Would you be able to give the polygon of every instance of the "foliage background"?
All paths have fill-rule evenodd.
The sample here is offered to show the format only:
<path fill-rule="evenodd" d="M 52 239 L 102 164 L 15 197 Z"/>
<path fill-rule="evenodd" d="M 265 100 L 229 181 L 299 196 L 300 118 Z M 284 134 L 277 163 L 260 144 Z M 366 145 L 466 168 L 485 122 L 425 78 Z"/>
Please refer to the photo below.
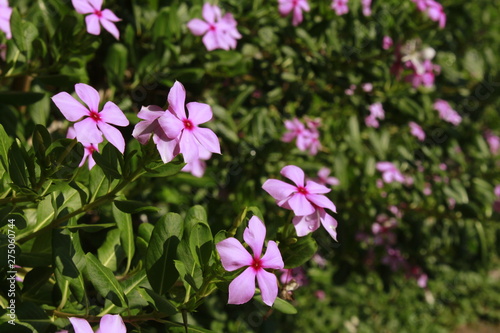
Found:
<path fill-rule="evenodd" d="M 488 129 L 500 135 L 499 92 L 500 0 L 463 1 L 459 0 L 442 1 L 448 20 L 445 30 L 439 28 L 408 1 L 374 1 L 372 17 L 362 16 L 358 1 L 350 1 L 350 14 L 339 17 L 330 8 L 330 1 L 311 1 L 311 11 L 297 28 L 292 26 L 290 17 L 280 18 L 275 1 L 219 1 L 224 11 L 234 13 L 242 37 L 236 50 L 206 52 L 200 38 L 192 35 L 185 26 L 190 19 L 201 16 L 202 1 L 105 1 L 105 8 L 111 8 L 123 21 L 118 24 L 122 36 L 118 42 L 105 32 L 98 36 L 87 35 L 82 15 L 76 13 L 68 0 L 16 1 L 20 29 L 8 43 L 7 60 L 1 64 L 0 121 L 9 136 L 18 138 L 29 151 L 36 123 L 48 127 L 53 140 L 65 137 L 66 123 L 49 98 L 60 91 L 72 91 L 75 82 L 89 83 L 122 108 L 132 124 L 122 131 L 132 147 L 139 146 L 131 137 L 133 126 L 139 120 L 135 115 L 143 105 L 165 105 L 168 91 L 176 79 L 185 85 L 189 101 L 204 101 L 212 106 L 215 117 L 209 125 L 221 138 L 222 156 L 213 156 L 203 179 L 183 173 L 165 179 L 141 178 L 126 190 L 127 199 L 146 203 L 159 211 L 132 214 L 135 232 L 142 222 L 153 222 L 169 211 L 184 214 L 194 204 L 205 206 L 212 231 L 228 229 L 245 206 L 256 206 L 264 213 L 269 240 L 288 215 L 260 188 L 267 178 L 278 178 L 283 165 L 300 165 L 311 177 L 326 165 L 341 182 L 329 195 L 338 208 L 338 243 L 334 243 L 322 229 L 314 234 L 321 255 L 329 260 L 325 269 L 309 261 L 304 265 L 310 282 L 295 292 L 296 315 L 268 314 L 268 309 L 255 302 L 239 307 L 225 306 L 226 295 L 219 291 L 190 320 L 218 332 L 275 332 L 288 330 L 310 332 L 444 332 L 462 324 L 480 321 L 500 323 L 499 243 L 498 213 L 493 211 L 493 187 L 500 182 L 498 157 L 490 152 L 483 135 Z M 404 213 L 397 230 L 398 245 L 407 260 L 422 267 L 429 277 L 428 288 L 422 289 L 401 273 L 394 273 L 380 263 L 371 267 L 366 264 L 367 246 L 356 239 L 356 233 L 369 230 L 377 214 L 386 213 L 389 205 L 397 205 Z M 436 62 L 443 69 L 432 89 L 415 89 L 390 73 L 394 52 L 381 49 L 384 35 L 391 36 L 396 43 L 418 38 L 437 51 Z M 322 150 L 312 157 L 281 140 L 285 118 L 320 117 Z M 387 185 L 382 189 L 376 187 L 376 161 L 394 161 L 404 173 L 414 178 L 414 186 Z M 441 120 L 431 105 L 437 97 L 449 101 L 465 119 L 457 128 Z M 112 228 L 101 230 L 85 229 L 79 232 L 85 252 L 96 253 Z M 379 129 L 367 128 L 363 122 L 369 103 L 382 102 L 387 115 Z M 102 206 L 81 217 L 79 223 L 112 223 L 112 207 Z M 409 134 L 408 121 L 415 121 L 422 125 L 429 138 L 422 144 Z M 353 84 L 373 82 L 374 91 L 347 96 L 343 91 Z M 31 301 L 40 309 L 52 302 L 47 295 L 36 295 Z M 324 290 L 327 296 L 323 301 L 314 297 L 314 290 Z M 432 185 L 432 196 L 422 194 L 426 181 Z M 141 332 L 155 332 L 160 327 L 150 324 Z M 449 183 L 433 181 L 435 175 L 449 178 Z M 453 210 L 447 205 L 450 197 L 457 202 Z M 3 193 L 10 187 L 3 177 Z M 446 172 L 439 168 L 441 162 L 447 165 Z M 418 171 L 417 159 L 425 171 Z"/>

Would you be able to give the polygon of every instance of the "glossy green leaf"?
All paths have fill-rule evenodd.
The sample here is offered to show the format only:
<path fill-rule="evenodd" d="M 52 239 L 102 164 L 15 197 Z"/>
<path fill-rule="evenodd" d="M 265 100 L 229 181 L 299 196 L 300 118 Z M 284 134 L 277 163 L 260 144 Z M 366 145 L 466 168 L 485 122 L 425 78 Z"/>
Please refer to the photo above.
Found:
<path fill-rule="evenodd" d="M 120 232 L 121 245 L 122 245 L 124 250 L 127 257 L 127 265 L 125 271 L 126 273 L 130 268 L 131 264 L 135 251 L 134 232 L 133 228 L 131 215 L 123 212 L 120 210 L 113 204 L 112 212 L 116 223 Z"/>

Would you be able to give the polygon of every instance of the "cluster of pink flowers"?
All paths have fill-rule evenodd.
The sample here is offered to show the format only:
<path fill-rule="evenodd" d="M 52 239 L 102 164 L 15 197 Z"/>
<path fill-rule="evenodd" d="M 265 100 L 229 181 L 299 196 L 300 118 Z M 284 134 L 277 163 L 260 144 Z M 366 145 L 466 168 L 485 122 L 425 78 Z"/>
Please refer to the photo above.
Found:
<path fill-rule="evenodd" d="M 369 93 L 373 91 L 373 84 L 368 82 L 366 83 L 362 83 L 361 86 L 362 90 L 367 93 Z M 349 88 L 345 90 L 345 94 L 349 96 L 350 96 L 354 95 L 356 88 L 357 90 L 357 85 L 353 84 L 351 84 Z"/>
<path fill-rule="evenodd" d="M 336 213 L 336 208 L 332 201 L 323 195 L 331 191 L 328 188 L 311 180 L 305 181 L 305 175 L 302 169 L 293 165 L 283 167 L 280 173 L 285 177 L 293 181 L 295 186 L 276 179 L 269 179 L 263 184 L 262 188 L 274 198 L 279 206 L 293 211 L 296 216 L 292 219 L 298 236 L 302 237 L 319 228 L 321 223 L 331 237 L 336 240 L 337 234 L 336 232 L 337 222 L 333 217 L 326 213 L 325 208 L 329 209 Z"/>
<path fill-rule="evenodd" d="M 185 104 L 186 93 L 184 87 L 180 82 L 176 81 L 168 94 L 169 107 L 165 110 L 158 106 L 153 106 L 143 107 L 137 116 L 143 120 L 136 125 L 132 134 L 141 144 L 145 144 L 149 141 L 151 134 L 164 163 L 168 163 L 181 152 L 189 170 L 194 171 L 198 175 L 203 173 L 204 160 L 210 158 L 209 153 L 215 153 L 220 154 L 220 145 L 217 137 L 213 131 L 207 128 L 198 127 L 211 119 L 213 115 L 210 105 L 196 102 L 191 102 L 186 105 L 190 115 L 186 115 Z"/>
<path fill-rule="evenodd" d="M 444 12 L 443 6 L 435 0 L 410 0 L 415 3 L 416 3 L 418 10 L 427 13 L 428 17 L 433 21 L 438 22 L 440 28 L 444 28 L 446 24 L 446 15 Z"/>
<path fill-rule="evenodd" d="M 236 48 L 237 40 L 242 37 L 237 29 L 237 23 L 232 14 L 227 12 L 223 17 L 221 11 L 221 10 L 218 6 L 205 3 L 202 10 L 203 20 L 196 18 L 189 21 L 187 26 L 195 36 L 205 35 L 202 39 L 203 42 L 208 51 L 219 49 L 227 50 Z"/>
<path fill-rule="evenodd" d="M 462 117 L 451 107 L 449 103 L 441 99 L 437 99 L 434 104 L 434 109 L 438 111 L 439 113 L 439 117 L 444 120 L 456 126 L 460 124 L 462 120 Z"/>
<path fill-rule="evenodd" d="M 370 115 L 365 118 L 365 124 L 370 127 L 378 128 L 379 124 L 378 120 L 380 119 L 381 120 L 385 118 L 385 112 L 381 103 L 374 103 L 369 106 Z"/>
<path fill-rule="evenodd" d="M 262 251 L 266 234 L 266 229 L 264 224 L 258 217 L 254 216 L 249 220 L 248 227 L 244 230 L 243 238 L 252 250 L 253 255 L 248 252 L 236 238 L 232 237 L 226 239 L 216 244 L 216 248 L 220 256 L 222 265 L 226 271 L 233 271 L 247 267 L 241 274 L 230 283 L 228 304 L 242 304 L 247 302 L 255 295 L 255 285 L 256 279 L 260 289 L 263 302 L 271 307 L 278 295 L 278 285 L 276 276 L 272 273 L 264 269 L 283 269 L 284 265 L 281 254 L 275 241 L 268 241 L 266 253 L 262 256 Z"/>
<path fill-rule="evenodd" d="M 385 161 L 381 162 L 376 162 L 376 169 L 382 173 L 382 178 L 385 183 L 389 183 L 396 182 L 407 184 L 411 184 L 413 180 L 411 177 L 405 177 L 393 163 Z"/>
<path fill-rule="evenodd" d="M 338 16 L 343 15 L 349 12 L 348 1 L 349 0 L 333 0 L 331 6 L 331 8 L 335 11 Z"/>
<path fill-rule="evenodd" d="M 409 122 L 410 131 L 412 135 L 416 137 L 419 141 L 424 141 L 426 137 L 426 135 L 421 126 L 414 122 Z"/>
<path fill-rule="evenodd" d="M 319 133 L 318 129 L 320 125 L 320 119 L 318 118 L 313 120 L 309 119 L 305 120 L 306 125 L 304 125 L 299 119 L 295 118 L 292 120 L 285 120 L 285 126 L 288 131 L 283 135 L 282 140 L 284 142 L 290 142 L 296 138 L 296 144 L 299 150 L 304 151 L 308 151 L 310 155 L 316 155 L 318 151 L 321 147 L 321 143 L 319 141 Z"/>
<path fill-rule="evenodd" d="M 101 31 L 101 26 L 110 33 L 117 39 L 119 39 L 119 32 L 116 27 L 115 22 L 122 21 L 111 10 L 107 9 L 102 9 L 103 0 L 72 0 L 72 3 L 77 13 L 82 14 L 90 14 L 85 17 L 86 24 L 87 28 L 87 33 L 95 35 L 99 35 Z"/>
<path fill-rule="evenodd" d="M 12 12 L 12 8 L 10 8 L 7 0 L 0 0 L 0 31 L 3 31 L 6 35 L 7 40 L 12 38 L 10 23 L 10 19 Z"/>
<path fill-rule="evenodd" d="M 414 71 L 406 77 L 406 81 L 411 83 L 414 88 L 418 88 L 420 86 L 428 87 L 432 87 L 434 84 L 436 74 L 439 74 L 441 70 L 441 67 L 432 63 L 430 59 L 425 59 L 422 64 L 418 64 L 413 61 L 407 61 L 404 66 Z"/>
<path fill-rule="evenodd" d="M 494 134 L 490 131 L 486 131 L 484 135 L 487 142 L 488 143 L 491 154 L 495 155 L 499 153 L 500 149 L 500 137 Z"/>
<path fill-rule="evenodd" d="M 299 25 L 303 20 L 303 11 L 309 12 L 310 8 L 307 0 L 278 0 L 278 8 L 280 15 L 284 17 L 292 13 L 292 24 L 295 26 Z"/>
<path fill-rule="evenodd" d="M 383 38 L 382 47 L 385 51 L 386 50 L 390 49 L 393 45 L 393 39 L 389 36 L 384 36 Z"/>

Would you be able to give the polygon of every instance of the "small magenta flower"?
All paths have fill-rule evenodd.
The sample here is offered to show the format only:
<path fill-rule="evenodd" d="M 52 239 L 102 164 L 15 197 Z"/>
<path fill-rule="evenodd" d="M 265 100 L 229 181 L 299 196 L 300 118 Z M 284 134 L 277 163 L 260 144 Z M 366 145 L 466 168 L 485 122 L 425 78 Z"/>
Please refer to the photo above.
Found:
<path fill-rule="evenodd" d="M 98 111 L 100 99 L 99 93 L 92 87 L 83 83 L 75 84 L 75 91 L 78 96 L 88 107 L 88 109 L 66 92 L 62 92 L 52 97 L 53 101 L 68 121 L 76 122 L 74 126 L 76 133 L 77 140 L 84 144 L 100 144 L 103 140 L 102 135 L 123 154 L 125 147 L 125 141 L 120 131 L 109 124 L 120 126 L 125 126 L 129 125 L 129 121 L 117 105 L 110 101 L 105 104 L 101 112 Z M 79 121 L 82 117 L 83 120 Z"/>
<path fill-rule="evenodd" d="M 444 120 L 451 123 L 456 126 L 460 124 L 462 120 L 462 117 L 454 110 L 452 108 L 449 103 L 441 99 L 437 99 L 434 104 L 434 109 L 438 111 L 439 113 L 439 117 Z"/>
<path fill-rule="evenodd" d="M 263 184 L 262 188 L 272 196 L 277 202 L 278 206 L 295 211 L 294 212 L 296 216 L 305 216 L 310 215 L 316 212 L 317 208 L 327 208 L 336 213 L 336 208 L 332 201 L 322 194 L 330 192 L 330 189 L 313 181 L 308 180 L 304 186 L 305 176 L 303 170 L 296 166 L 292 165 L 283 167 L 280 173 L 285 177 L 293 181 L 295 186 L 276 179 L 269 179 Z"/>
<path fill-rule="evenodd" d="M 227 50 L 236 48 L 237 40 L 242 37 L 237 28 L 237 23 L 232 14 L 228 13 L 222 17 L 221 11 L 219 7 L 205 2 L 202 11 L 203 20 L 196 18 L 189 21 L 187 25 L 191 32 L 196 36 L 204 35 L 202 41 L 209 52 L 215 49 L 222 49 Z"/>
<path fill-rule="evenodd" d="M 257 279 L 258 285 L 260 289 L 263 301 L 267 305 L 272 306 L 278 294 L 278 285 L 276 276 L 264 269 L 282 269 L 284 265 L 281 254 L 275 241 L 268 241 L 266 253 L 262 256 L 262 251 L 266 233 L 266 227 L 258 217 L 254 216 L 249 220 L 248 227 L 244 230 L 243 238 L 253 251 L 253 256 L 246 250 L 236 238 L 228 238 L 216 244 L 216 249 L 220 256 L 223 267 L 228 271 L 234 271 L 244 267 L 248 267 L 236 278 L 229 284 L 229 297 L 228 304 L 242 304 L 248 302 L 253 296 L 255 292 L 255 280 Z"/>
<path fill-rule="evenodd" d="M 378 128 L 379 124 L 378 119 L 382 120 L 383 119 L 385 118 L 385 112 L 381 103 L 374 103 L 369 106 L 370 115 L 365 118 L 365 124 L 370 127 Z"/>
<path fill-rule="evenodd" d="M 417 123 L 413 122 L 409 122 L 410 131 L 412 135 L 416 137 L 418 140 L 423 141 L 425 140 L 426 136 L 426 135 L 422 128 Z"/>
<path fill-rule="evenodd" d="M 118 40 L 119 38 L 119 32 L 114 22 L 122 21 L 111 10 L 107 9 L 102 10 L 103 0 L 72 0 L 73 5 L 76 10 L 80 14 L 91 14 L 85 17 L 87 28 L 87 32 L 94 35 L 99 35 L 101 31 L 101 25 Z"/>
<path fill-rule="evenodd" d="M 3 31 L 6 35 L 7 40 L 12 38 L 10 23 L 10 20 L 12 12 L 12 8 L 10 8 L 7 0 L 0 0 L 0 31 Z"/>
<path fill-rule="evenodd" d="M 423 11 L 421 12 L 426 12 L 430 19 L 434 21 L 439 23 L 439 28 L 444 28 L 446 24 L 446 15 L 444 12 L 443 6 L 439 3 L 433 0 L 412 0 L 412 2 L 416 3 L 418 10 Z"/>
<path fill-rule="evenodd" d="M 326 167 L 322 167 L 318 172 L 318 177 L 314 180 L 321 185 L 326 185 L 328 184 L 332 186 L 337 186 L 340 184 L 339 180 L 335 177 L 329 177 L 331 170 Z"/>
<path fill-rule="evenodd" d="M 220 154 L 220 146 L 217 135 L 210 129 L 197 126 L 212 119 L 213 114 L 210 105 L 196 102 L 191 102 L 186 105 L 189 112 L 189 117 L 186 113 L 185 108 L 185 103 L 186 93 L 184 87 L 180 82 L 176 81 L 168 94 L 168 100 L 169 104 L 168 111 L 158 118 L 158 122 L 162 129 L 168 139 L 178 141 L 178 149 L 183 155 L 185 163 L 192 163 L 200 158 L 199 150 L 203 148 L 212 153 Z"/>
<path fill-rule="evenodd" d="M 289 15 L 293 11 L 292 25 L 296 26 L 299 25 L 303 20 L 303 15 L 302 11 L 310 12 L 310 8 L 307 0 L 278 0 L 279 8 L 279 12 L 282 17 Z"/>
<path fill-rule="evenodd" d="M 494 134 L 490 131 L 486 131 L 485 136 L 487 143 L 488 143 L 491 154 L 496 155 L 500 150 L 500 137 Z"/>
<path fill-rule="evenodd" d="M 95 333 L 126 333 L 126 327 L 122 319 L 119 315 L 115 315 L 107 314 L 101 318 L 99 328 Z M 69 319 L 76 333 L 94 333 L 90 325 L 87 320 L 81 318 L 71 317 Z"/>
<path fill-rule="evenodd" d="M 93 158 L 93 154 L 95 151 L 99 152 L 98 145 L 96 144 L 89 143 L 87 144 L 83 144 L 84 150 L 84 154 L 82 159 L 79 165 L 79 167 L 83 166 L 87 159 L 88 159 L 88 165 L 90 171 L 93 167 L 94 167 L 96 163 L 94 159 Z M 76 132 L 72 126 L 68 130 L 67 135 L 66 137 L 70 139 L 76 139 Z"/>
<path fill-rule="evenodd" d="M 371 6 L 372 0 L 361 0 L 362 7 L 362 11 L 364 16 L 371 16 L 372 12 L 371 10 Z"/>
<path fill-rule="evenodd" d="M 395 182 L 404 183 L 406 179 L 405 178 L 393 163 L 384 161 L 382 162 L 377 162 L 376 165 L 376 169 L 382 173 L 382 178 L 385 183 L 390 183 Z"/>
<path fill-rule="evenodd" d="M 373 84 L 371 83 L 363 83 L 361 86 L 363 91 L 368 93 L 373 91 Z"/>
<path fill-rule="evenodd" d="M 390 49 L 393 45 L 393 41 L 391 37 L 389 36 L 384 36 L 383 39 L 382 47 L 385 51 L 386 50 Z"/>
<path fill-rule="evenodd" d="M 336 14 L 340 16 L 345 14 L 349 12 L 348 1 L 349 0 L 333 0 L 331 6 L 331 7 L 336 13 Z"/>

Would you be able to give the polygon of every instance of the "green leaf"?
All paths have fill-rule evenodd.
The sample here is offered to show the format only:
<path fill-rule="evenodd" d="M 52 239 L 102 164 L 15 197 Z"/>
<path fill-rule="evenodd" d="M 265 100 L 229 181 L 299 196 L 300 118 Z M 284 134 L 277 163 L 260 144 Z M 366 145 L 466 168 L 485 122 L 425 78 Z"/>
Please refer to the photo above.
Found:
<path fill-rule="evenodd" d="M 9 172 L 11 180 L 17 185 L 21 187 L 28 187 L 28 178 L 26 168 L 26 164 L 24 160 L 22 152 L 18 142 L 16 141 L 12 143 L 8 153 L 9 168 Z"/>
<path fill-rule="evenodd" d="M 86 270 L 88 278 L 92 283 L 99 293 L 102 296 L 110 300 L 114 304 L 118 306 L 123 307 L 127 304 L 127 300 L 121 285 L 118 282 L 112 271 L 101 264 L 92 253 L 88 253 L 85 255 L 86 259 Z"/>
<path fill-rule="evenodd" d="M 34 232 L 39 230 L 50 224 L 56 215 L 57 207 L 53 207 L 53 202 L 52 200 L 53 194 L 52 194 L 45 197 L 39 204 L 37 208 L 36 219 L 37 217 L 37 223 L 33 231 Z"/>
<path fill-rule="evenodd" d="M 119 86 L 123 86 L 123 80 L 127 67 L 128 50 L 123 44 L 115 43 L 108 48 L 108 52 L 105 59 L 103 63 L 105 69 L 107 73 L 108 78 L 112 81 L 114 85 Z"/>
<path fill-rule="evenodd" d="M 192 228 L 198 223 L 202 222 L 203 223 L 207 223 L 207 215 L 205 210 L 202 206 L 198 205 L 191 207 L 186 214 L 184 223 L 185 227 L 184 229 L 185 237 L 189 237 L 189 233 Z"/>
<path fill-rule="evenodd" d="M 279 245 L 285 265 L 285 268 L 294 268 L 300 266 L 312 258 L 312 257 L 317 251 L 317 244 L 310 234 L 304 237 L 299 237 L 297 242 L 293 244 L 287 246 L 282 243 Z"/>
<path fill-rule="evenodd" d="M 143 288 L 146 292 L 151 298 L 153 302 L 152 306 L 158 311 L 167 316 L 170 316 L 175 314 L 178 312 L 175 306 L 164 297 L 158 294 L 152 290 L 147 288 Z"/>
<path fill-rule="evenodd" d="M 175 268 L 174 261 L 176 257 L 176 250 L 182 236 L 184 225 L 180 215 L 173 213 L 169 213 L 157 222 L 154 228 L 148 248 L 145 263 L 148 279 L 153 290 L 163 296 L 173 286 L 179 275 Z"/>
<path fill-rule="evenodd" d="M 178 163 L 172 162 L 165 164 L 162 162 L 151 162 L 145 166 L 145 170 L 149 172 L 143 176 L 150 177 L 168 177 L 176 174 L 180 172 L 185 165 L 185 163 Z"/>
<path fill-rule="evenodd" d="M 93 168 L 90 172 L 90 179 L 89 188 L 91 195 L 90 202 L 101 196 L 105 195 L 107 193 L 109 186 L 109 181 L 102 170 L 99 168 Z"/>
<path fill-rule="evenodd" d="M 121 178 L 120 166 L 119 162 L 123 162 L 123 157 L 119 151 L 112 145 L 109 143 L 106 144 L 101 153 L 97 152 L 94 152 L 93 157 L 97 165 L 101 167 L 105 175 L 110 179 L 117 179 Z"/>
<path fill-rule="evenodd" d="M 123 248 L 120 243 L 120 230 L 114 229 L 107 232 L 105 242 L 98 248 L 97 252 L 98 258 L 102 265 L 108 268 L 113 271 L 116 271 L 119 263 L 124 257 L 124 253 Z"/>
<path fill-rule="evenodd" d="M 148 205 L 143 202 L 131 200 L 115 200 L 114 205 L 121 211 L 125 213 L 134 214 L 136 214 L 142 212 L 157 212 L 160 210 L 156 207 Z"/>
<path fill-rule="evenodd" d="M 298 312 L 296 308 L 294 306 L 283 299 L 279 298 L 276 298 L 276 299 L 272 307 L 272 308 L 277 310 L 285 314 L 295 314 Z M 256 299 L 263 304 L 262 297 L 261 295 L 258 295 L 254 297 Z"/>
<path fill-rule="evenodd" d="M 8 152 L 13 140 L 11 139 L 5 131 L 3 126 L 0 123 L 0 179 L 1 179 L 3 175 L 8 168 L 7 166 L 8 164 Z"/>
<path fill-rule="evenodd" d="M 123 248 L 127 257 L 127 264 L 124 275 L 126 274 L 130 268 L 131 262 L 135 252 L 134 234 L 131 215 L 123 212 L 120 210 L 113 204 L 112 212 L 116 223 L 120 232 L 120 237 Z"/>
<path fill-rule="evenodd" d="M 33 134 L 33 146 L 37 160 L 37 162 L 42 168 L 42 170 L 48 167 L 49 160 L 46 157 L 46 152 L 47 148 L 51 145 L 51 139 L 50 135 L 45 126 L 40 125 L 36 125 Z"/>
<path fill-rule="evenodd" d="M 38 35 L 38 31 L 35 25 L 30 22 L 21 20 L 19 13 L 15 7 L 11 16 L 11 27 L 13 39 L 16 45 L 21 52 L 26 52 L 28 60 L 31 58 L 32 48 L 32 42 L 36 39 Z"/>
<path fill-rule="evenodd" d="M 210 228 L 208 224 L 202 223 L 198 223 L 190 230 L 189 243 L 190 249 L 196 261 L 201 267 L 205 267 L 209 262 L 213 252 L 213 239 L 212 234 Z"/>
<path fill-rule="evenodd" d="M 203 276 L 202 271 L 200 265 L 196 263 L 194 256 L 187 241 L 184 238 L 179 245 L 177 249 L 177 255 L 179 259 L 175 261 L 175 265 L 179 273 L 185 287 L 186 291 L 189 290 L 189 285 L 193 287 L 196 291 L 200 288 L 203 282 Z"/>

